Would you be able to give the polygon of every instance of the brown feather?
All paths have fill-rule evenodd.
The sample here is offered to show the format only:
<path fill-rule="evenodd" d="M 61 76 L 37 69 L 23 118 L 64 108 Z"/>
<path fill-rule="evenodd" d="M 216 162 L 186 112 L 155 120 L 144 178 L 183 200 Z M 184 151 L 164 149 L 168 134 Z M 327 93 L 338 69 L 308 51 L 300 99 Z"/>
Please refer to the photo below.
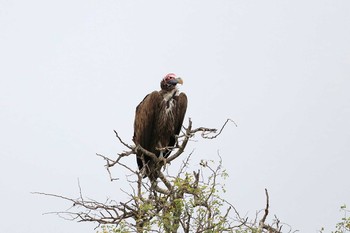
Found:
<path fill-rule="evenodd" d="M 165 91 L 167 90 L 162 90 L 160 91 L 155 91 L 145 97 L 141 103 L 137 106 L 136 110 L 134 126 L 134 134 L 133 139 L 134 143 L 153 153 L 158 157 L 161 155 L 161 151 L 157 150 L 157 148 L 170 147 L 174 146 L 176 141 L 176 136 L 180 133 L 187 106 L 187 97 L 183 92 L 179 96 L 175 96 L 176 90 Z M 146 174 L 152 180 L 157 178 L 157 171 L 153 162 L 152 159 L 146 156 L 141 153 L 137 153 L 137 161 L 140 171 L 147 163 Z M 170 148 L 167 150 L 163 151 L 163 156 L 168 157 L 171 152 Z M 167 101 L 164 97 L 170 97 Z M 145 165 L 143 162 L 144 159 Z"/>
<path fill-rule="evenodd" d="M 135 115 L 134 128 L 134 133 L 133 140 L 135 144 L 141 146 L 145 149 L 151 152 L 156 153 L 154 145 L 154 128 L 157 121 L 157 117 L 159 110 L 159 103 L 161 102 L 162 98 L 158 91 L 154 91 L 146 96 L 138 106 L 137 106 Z M 137 162 L 140 170 L 143 166 L 141 158 L 142 154 L 137 154 Z M 145 158 L 146 162 L 150 159 L 149 158 Z"/>

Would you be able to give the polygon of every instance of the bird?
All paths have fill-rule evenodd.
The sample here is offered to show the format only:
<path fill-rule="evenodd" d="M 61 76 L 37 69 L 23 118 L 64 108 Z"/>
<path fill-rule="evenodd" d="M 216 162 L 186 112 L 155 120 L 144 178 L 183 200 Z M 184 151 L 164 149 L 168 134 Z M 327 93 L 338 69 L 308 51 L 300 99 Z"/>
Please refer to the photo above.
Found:
<path fill-rule="evenodd" d="M 171 153 L 171 148 L 176 144 L 176 138 L 180 133 L 187 108 L 187 97 L 185 93 L 178 91 L 177 84 L 183 85 L 183 80 L 173 73 L 169 73 L 161 80 L 160 84 L 161 90 L 152 92 L 144 97 L 137 107 L 135 112 L 134 129 L 133 142 L 150 152 L 154 154 L 159 158 L 167 158 Z M 140 172 L 142 172 L 144 178 L 147 177 L 151 180 L 157 180 L 160 169 L 155 163 L 152 158 L 144 154 L 138 149 L 136 153 L 137 164 Z"/>

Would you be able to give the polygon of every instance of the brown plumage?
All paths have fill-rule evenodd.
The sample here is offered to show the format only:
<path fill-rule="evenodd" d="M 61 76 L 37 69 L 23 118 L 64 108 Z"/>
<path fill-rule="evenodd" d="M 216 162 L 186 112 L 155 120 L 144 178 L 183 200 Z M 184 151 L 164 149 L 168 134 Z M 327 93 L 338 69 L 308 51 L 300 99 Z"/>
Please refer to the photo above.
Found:
<path fill-rule="evenodd" d="M 163 151 L 157 150 L 160 148 L 171 147 L 175 145 L 176 137 L 180 132 L 186 111 L 187 107 L 187 97 L 185 93 L 180 93 L 176 87 L 178 83 L 182 84 L 182 78 L 177 78 L 175 74 L 171 73 L 163 78 L 160 84 L 162 90 L 158 91 L 155 91 L 147 95 L 137 107 L 136 110 L 134 125 L 134 134 L 133 139 L 134 143 L 155 154 L 157 157 L 162 156 L 166 159 L 170 154 L 172 150 L 168 149 Z M 143 170 L 144 174 L 154 181 L 158 176 L 157 174 L 158 170 L 152 160 L 152 159 L 140 152 L 137 155 L 137 163 L 140 170 Z"/>

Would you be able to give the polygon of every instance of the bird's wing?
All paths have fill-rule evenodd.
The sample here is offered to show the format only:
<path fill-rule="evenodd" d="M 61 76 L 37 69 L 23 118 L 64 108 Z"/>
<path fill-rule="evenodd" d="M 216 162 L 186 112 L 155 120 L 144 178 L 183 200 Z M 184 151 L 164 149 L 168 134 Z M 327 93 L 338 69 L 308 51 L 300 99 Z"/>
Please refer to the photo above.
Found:
<path fill-rule="evenodd" d="M 156 127 L 156 123 L 160 106 L 162 99 L 161 95 L 156 90 L 146 96 L 141 103 L 137 106 L 136 111 L 134 125 L 134 133 L 133 140 L 136 145 L 140 145 L 145 149 L 149 150 L 151 145 L 153 136 L 152 133 L 154 131 L 154 127 Z"/>
<path fill-rule="evenodd" d="M 187 97 L 185 93 L 180 93 L 179 97 L 178 95 L 177 110 L 177 118 L 175 124 L 175 134 L 178 135 L 180 133 L 184 118 L 187 108 Z"/>

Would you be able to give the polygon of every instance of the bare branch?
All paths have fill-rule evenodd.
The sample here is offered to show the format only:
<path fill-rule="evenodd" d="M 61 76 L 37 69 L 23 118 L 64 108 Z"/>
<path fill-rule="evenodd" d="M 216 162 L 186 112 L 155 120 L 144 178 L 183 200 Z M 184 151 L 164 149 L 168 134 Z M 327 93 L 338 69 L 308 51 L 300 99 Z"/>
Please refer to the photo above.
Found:
<path fill-rule="evenodd" d="M 266 205 L 263 217 L 260 221 L 259 225 L 262 226 L 264 225 L 266 219 L 269 212 L 269 197 L 267 189 L 265 188 L 266 201 Z"/>
<path fill-rule="evenodd" d="M 266 201 L 266 206 L 264 211 L 264 215 L 263 216 L 259 223 L 259 226 L 260 232 L 264 229 L 268 231 L 270 233 L 281 233 L 282 226 L 279 226 L 280 221 L 278 220 L 276 216 L 275 216 L 277 221 L 276 222 L 276 227 L 271 226 L 267 224 L 265 224 L 265 222 L 269 212 L 269 197 L 267 189 L 265 189 Z"/>
<path fill-rule="evenodd" d="M 116 130 L 114 130 L 114 131 L 116 135 L 116 136 L 121 144 L 123 144 L 123 145 L 131 150 L 133 150 L 133 147 L 124 142 L 119 136 Z"/>
<path fill-rule="evenodd" d="M 119 178 L 113 178 L 110 170 L 110 167 L 114 166 L 116 163 L 117 162 L 103 155 L 96 153 L 96 155 L 103 158 L 106 162 L 106 163 L 105 167 L 109 175 L 110 181 L 119 180 Z"/>
<path fill-rule="evenodd" d="M 227 124 L 228 122 L 232 122 L 237 128 L 237 125 L 233 120 L 229 119 L 228 118 L 222 126 L 220 130 L 216 135 L 212 136 L 206 136 L 206 134 L 203 134 L 209 131 L 210 133 L 212 132 L 214 133 L 218 130 L 214 129 L 205 129 L 205 127 L 202 133 L 202 137 L 208 139 L 213 139 L 219 136 L 220 135 Z"/>

